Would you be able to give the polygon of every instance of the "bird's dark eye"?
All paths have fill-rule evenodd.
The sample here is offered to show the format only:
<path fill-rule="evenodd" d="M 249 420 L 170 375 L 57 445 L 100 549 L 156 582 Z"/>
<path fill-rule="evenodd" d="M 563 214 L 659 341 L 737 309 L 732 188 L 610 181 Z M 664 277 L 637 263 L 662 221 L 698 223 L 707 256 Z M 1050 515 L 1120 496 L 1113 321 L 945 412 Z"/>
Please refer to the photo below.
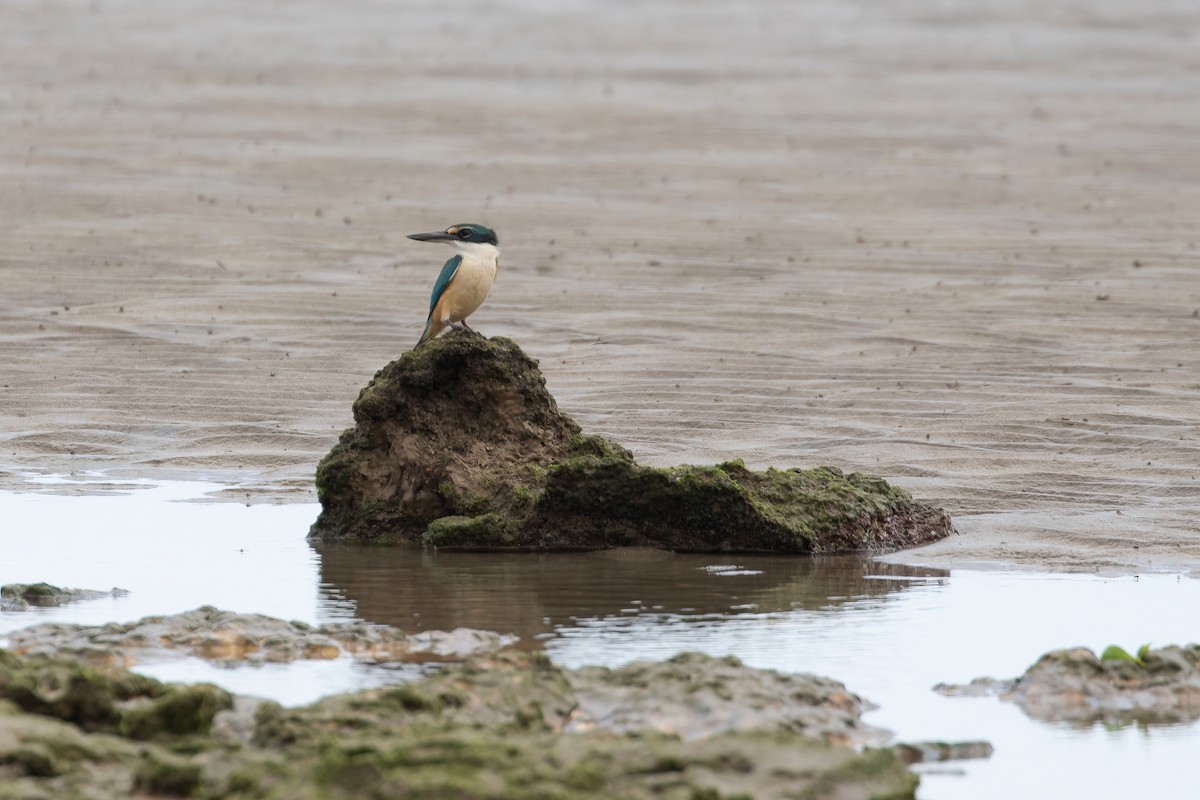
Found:
<path fill-rule="evenodd" d="M 456 235 L 461 239 L 465 240 L 471 237 L 471 230 L 467 228 L 463 228 L 458 231 Z"/>

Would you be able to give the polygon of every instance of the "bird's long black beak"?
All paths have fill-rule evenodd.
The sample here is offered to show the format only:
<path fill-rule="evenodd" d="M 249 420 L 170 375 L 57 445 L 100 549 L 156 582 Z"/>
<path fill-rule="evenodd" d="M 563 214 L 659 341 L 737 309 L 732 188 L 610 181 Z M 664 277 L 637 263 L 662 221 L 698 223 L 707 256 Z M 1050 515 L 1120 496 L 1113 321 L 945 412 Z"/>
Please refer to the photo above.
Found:
<path fill-rule="evenodd" d="M 420 233 L 408 235 L 408 238 L 419 241 L 451 241 L 457 238 L 444 231 L 438 231 L 436 232 Z"/>

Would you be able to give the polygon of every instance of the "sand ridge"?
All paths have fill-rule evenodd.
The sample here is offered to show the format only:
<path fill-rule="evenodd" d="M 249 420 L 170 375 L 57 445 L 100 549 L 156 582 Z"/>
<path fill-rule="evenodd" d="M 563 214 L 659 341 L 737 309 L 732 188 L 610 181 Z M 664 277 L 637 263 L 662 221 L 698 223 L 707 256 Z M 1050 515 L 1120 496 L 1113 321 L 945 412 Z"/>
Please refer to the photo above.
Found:
<path fill-rule="evenodd" d="M 312 469 L 349 421 L 349 405 L 373 372 L 416 341 L 442 254 L 403 236 L 472 220 L 498 229 L 503 253 L 495 290 L 471 323 L 486 334 L 510 336 L 539 361 L 561 406 L 587 429 L 618 439 L 647 464 L 706 463 L 742 455 L 752 467 L 826 464 L 877 473 L 950 510 L 963 536 L 901 557 L 935 564 L 1007 563 L 1074 569 L 1136 570 L 1200 565 L 1200 279 L 1195 222 L 1200 216 L 1196 8 L 1173 0 L 949 3 L 700 3 L 672 0 L 637 7 L 589 2 L 492 4 L 259 2 L 104 3 L 6 3 L 0 33 L 0 275 L 0 488 L 21 486 L 20 472 L 106 469 L 123 476 L 214 476 L 266 500 L 312 500 Z"/>

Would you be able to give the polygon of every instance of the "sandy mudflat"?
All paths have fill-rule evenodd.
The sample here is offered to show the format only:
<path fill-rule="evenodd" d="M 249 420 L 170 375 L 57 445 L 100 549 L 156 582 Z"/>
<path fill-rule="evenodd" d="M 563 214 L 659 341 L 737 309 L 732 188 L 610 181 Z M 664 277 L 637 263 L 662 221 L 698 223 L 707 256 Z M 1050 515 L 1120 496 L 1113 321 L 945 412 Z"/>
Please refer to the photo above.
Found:
<path fill-rule="evenodd" d="M 374 371 L 414 343 L 445 248 L 408 241 L 403 235 L 473 220 L 499 229 L 505 256 L 493 297 L 471 321 L 486 334 L 511 336 L 539 360 L 562 406 L 588 429 L 618 438 L 649 463 L 710 462 L 741 454 L 754 465 L 832 465 L 878 473 L 951 510 L 963 535 L 900 558 L 947 565 L 989 562 L 1117 571 L 1200 566 L 1200 5 L 1182 0 L 697 2 L 413 2 L 10 0 L 0 14 L 0 488 L 20 486 L 20 472 L 104 469 L 124 476 L 231 478 L 260 499 L 312 499 L 311 470 L 350 421 L 349 404 Z"/>

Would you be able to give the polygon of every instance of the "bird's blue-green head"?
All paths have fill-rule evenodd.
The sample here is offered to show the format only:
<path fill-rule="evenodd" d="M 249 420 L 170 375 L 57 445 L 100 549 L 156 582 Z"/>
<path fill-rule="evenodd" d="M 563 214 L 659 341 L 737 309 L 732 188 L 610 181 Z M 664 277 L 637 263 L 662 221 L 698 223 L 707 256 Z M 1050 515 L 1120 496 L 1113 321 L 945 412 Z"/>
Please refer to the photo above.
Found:
<path fill-rule="evenodd" d="M 443 231 L 413 234 L 407 237 L 418 241 L 429 241 L 471 245 L 487 245 L 498 246 L 498 238 L 494 230 L 482 225 L 467 223 L 452 226 Z"/>

